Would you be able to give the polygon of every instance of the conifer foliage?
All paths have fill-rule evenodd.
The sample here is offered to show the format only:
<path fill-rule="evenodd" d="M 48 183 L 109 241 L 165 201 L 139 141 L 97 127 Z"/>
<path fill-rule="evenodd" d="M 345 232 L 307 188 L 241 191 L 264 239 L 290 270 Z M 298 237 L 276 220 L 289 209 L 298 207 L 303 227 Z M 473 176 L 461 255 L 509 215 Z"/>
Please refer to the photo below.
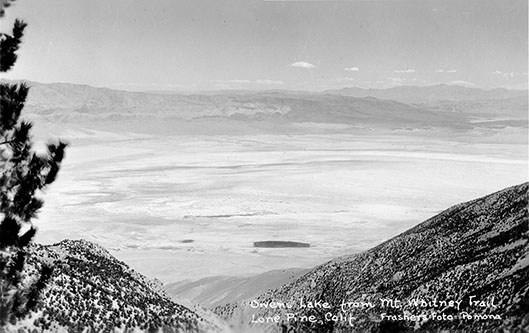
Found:
<path fill-rule="evenodd" d="M 28 84 L 22 83 L 15 84 L 0 81 L 0 331 L 9 322 L 14 322 L 29 312 L 37 303 L 39 293 L 45 286 L 52 272 L 52 267 L 42 267 L 37 277 L 32 277 L 33 283 L 27 283 L 23 273 L 26 256 L 25 248 L 35 236 L 36 230 L 32 223 L 43 203 L 38 196 L 39 192 L 55 180 L 64 156 L 66 146 L 65 142 L 49 143 L 45 154 L 38 154 L 34 151 L 31 136 L 32 123 L 21 119 L 21 115 L 29 90 Z M 8 72 L 17 61 L 17 53 L 27 24 L 17 19 L 14 23 L 11 33 L 0 33 L 0 72 Z M 0 0 L 0 18 L 3 18 L 6 10 L 15 0 Z"/>

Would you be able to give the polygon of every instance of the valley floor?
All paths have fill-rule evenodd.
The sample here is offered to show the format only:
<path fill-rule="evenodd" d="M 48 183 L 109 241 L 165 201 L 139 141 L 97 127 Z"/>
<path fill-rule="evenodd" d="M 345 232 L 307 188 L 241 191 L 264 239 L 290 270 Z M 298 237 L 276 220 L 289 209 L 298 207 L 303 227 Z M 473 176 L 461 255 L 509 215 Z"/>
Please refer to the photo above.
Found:
<path fill-rule="evenodd" d="M 91 240 L 109 249 L 111 253 L 145 275 L 169 282 L 218 275 L 249 275 L 286 267 L 311 267 L 338 256 L 365 250 L 403 231 L 448 207 L 527 180 L 528 169 L 526 143 L 494 143 L 446 136 L 440 137 L 424 134 L 419 138 L 406 133 L 351 133 L 223 135 L 159 135 L 77 129 L 63 134 L 72 143 L 59 178 L 45 196 L 45 206 L 40 216 L 37 242 L 52 243 L 66 238 Z M 311 248 L 266 249 L 253 247 L 253 242 L 267 240 L 310 242 Z"/>

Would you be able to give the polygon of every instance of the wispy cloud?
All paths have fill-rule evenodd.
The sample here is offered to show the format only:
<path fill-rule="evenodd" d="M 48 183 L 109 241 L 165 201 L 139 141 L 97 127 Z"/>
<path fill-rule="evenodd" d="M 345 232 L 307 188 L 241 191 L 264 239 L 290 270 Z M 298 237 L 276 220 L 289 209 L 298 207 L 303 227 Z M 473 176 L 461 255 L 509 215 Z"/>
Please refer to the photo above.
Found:
<path fill-rule="evenodd" d="M 416 72 L 415 69 L 405 69 L 403 70 L 396 70 L 393 72 L 398 73 L 414 73 Z"/>
<path fill-rule="evenodd" d="M 140 83 L 142 84 L 135 83 L 117 82 L 113 82 L 102 85 L 103 86 L 111 89 L 115 89 L 129 91 L 154 91 L 158 90 L 165 91 L 184 91 L 191 90 L 197 88 L 197 84 L 193 83 L 181 84 L 175 84 L 153 83 Z"/>
<path fill-rule="evenodd" d="M 388 80 L 390 80 L 392 82 L 400 84 L 403 82 L 403 79 L 399 77 L 389 77 Z"/>
<path fill-rule="evenodd" d="M 348 67 L 343 69 L 346 71 L 358 72 L 359 71 L 359 67 Z"/>
<path fill-rule="evenodd" d="M 232 79 L 230 80 L 213 80 L 213 82 L 220 83 L 237 84 L 247 84 L 252 83 L 252 81 L 243 79 Z"/>
<path fill-rule="evenodd" d="M 456 80 L 446 83 L 449 85 L 454 85 L 468 87 L 475 86 L 475 84 L 474 83 L 462 80 Z"/>
<path fill-rule="evenodd" d="M 438 69 L 434 71 L 437 73 L 456 73 L 457 71 L 458 70 L 452 69 L 450 70 Z"/>
<path fill-rule="evenodd" d="M 282 81 L 274 80 L 270 80 L 267 79 L 263 80 L 256 80 L 255 82 L 256 84 L 267 85 L 282 85 L 285 83 Z"/>
<path fill-rule="evenodd" d="M 249 79 L 230 79 L 226 80 L 212 80 L 210 81 L 215 89 L 261 89 L 265 86 L 279 86 L 284 85 L 283 81 L 267 79 L 247 80 Z"/>
<path fill-rule="evenodd" d="M 290 65 L 292 67 L 303 68 L 308 69 L 316 67 L 312 64 L 307 62 L 295 62 Z"/>
<path fill-rule="evenodd" d="M 493 72 L 492 73 L 496 75 L 500 75 L 504 78 L 513 78 L 519 76 L 520 76 L 520 74 L 516 72 L 502 72 L 497 70 Z"/>

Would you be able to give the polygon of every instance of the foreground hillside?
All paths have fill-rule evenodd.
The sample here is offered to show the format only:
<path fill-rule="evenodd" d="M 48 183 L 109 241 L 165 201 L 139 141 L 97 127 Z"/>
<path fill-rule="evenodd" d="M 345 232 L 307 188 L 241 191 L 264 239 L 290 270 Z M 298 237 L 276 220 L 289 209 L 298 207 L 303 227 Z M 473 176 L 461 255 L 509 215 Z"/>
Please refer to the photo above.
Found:
<path fill-rule="evenodd" d="M 529 283 L 528 182 L 473 201 L 454 206 L 396 237 L 366 252 L 337 259 L 316 268 L 293 282 L 259 297 L 257 307 L 250 304 L 221 306 L 214 311 L 232 320 L 233 325 L 246 325 L 272 332 L 279 330 L 280 325 L 295 327 L 302 331 L 325 332 L 338 331 L 351 332 L 381 331 L 394 332 L 418 329 L 436 331 L 440 329 L 462 329 L 473 332 L 502 328 L 518 331 L 529 328 Z M 287 308 L 271 309 L 270 302 L 284 302 Z M 310 308 L 309 302 L 321 305 Z M 329 307 L 321 306 L 325 301 Z M 268 321 L 264 325 L 258 321 Z"/>
<path fill-rule="evenodd" d="M 37 270 L 44 263 L 51 264 L 53 271 L 50 282 L 41 296 L 37 310 L 13 325 L 6 328 L 8 332 L 19 329 L 67 332 L 88 330 L 92 332 L 135 331 L 142 331 L 162 329 L 166 332 L 189 332 L 224 331 L 221 321 L 211 314 L 201 311 L 201 315 L 170 300 L 162 291 L 161 283 L 147 279 L 116 259 L 100 246 L 83 240 L 76 241 L 66 240 L 52 246 L 31 245 L 25 269 L 28 279 L 32 278 Z"/>

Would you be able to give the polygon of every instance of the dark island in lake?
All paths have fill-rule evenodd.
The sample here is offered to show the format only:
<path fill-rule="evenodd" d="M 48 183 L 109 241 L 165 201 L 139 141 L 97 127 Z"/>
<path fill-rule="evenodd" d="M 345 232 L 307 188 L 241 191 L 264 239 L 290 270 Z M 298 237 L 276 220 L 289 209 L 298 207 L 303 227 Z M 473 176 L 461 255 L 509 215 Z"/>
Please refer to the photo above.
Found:
<path fill-rule="evenodd" d="M 310 244 L 306 243 L 290 241 L 257 241 L 259 242 L 254 242 L 254 247 L 267 248 L 306 248 L 310 247 Z"/>

